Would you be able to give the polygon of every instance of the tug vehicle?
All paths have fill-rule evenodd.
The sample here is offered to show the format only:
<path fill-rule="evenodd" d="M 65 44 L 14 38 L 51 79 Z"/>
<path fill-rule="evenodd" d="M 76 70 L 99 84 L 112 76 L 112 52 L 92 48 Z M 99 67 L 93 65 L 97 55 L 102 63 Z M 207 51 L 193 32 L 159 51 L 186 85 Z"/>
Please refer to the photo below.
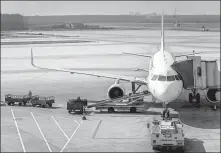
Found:
<path fill-rule="evenodd" d="M 184 150 L 184 138 L 183 125 L 178 118 L 173 118 L 173 119 L 169 117 L 165 118 L 162 117 L 162 119 L 154 119 L 151 124 L 149 122 L 147 125 L 147 129 L 148 127 L 151 133 L 151 144 L 153 148 L 153 150 L 172 150 L 174 149 L 179 151 L 177 152 L 183 152 Z"/>
<path fill-rule="evenodd" d="M 77 110 L 81 112 L 79 113 L 83 113 L 84 110 L 87 106 L 87 99 L 80 99 L 80 97 L 76 98 L 78 99 L 70 99 L 67 103 L 67 109 L 69 113 L 74 112 L 78 111 Z"/>

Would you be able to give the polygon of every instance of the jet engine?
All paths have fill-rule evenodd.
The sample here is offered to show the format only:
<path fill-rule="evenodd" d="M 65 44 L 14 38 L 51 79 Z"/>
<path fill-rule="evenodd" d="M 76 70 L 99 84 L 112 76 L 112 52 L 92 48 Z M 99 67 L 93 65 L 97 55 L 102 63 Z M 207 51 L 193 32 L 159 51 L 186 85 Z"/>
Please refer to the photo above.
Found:
<path fill-rule="evenodd" d="M 123 88 L 124 87 L 119 84 L 114 84 L 110 86 L 107 93 L 109 98 L 112 99 L 123 97 L 125 93 L 125 89 Z"/>
<path fill-rule="evenodd" d="M 205 95 L 208 101 L 212 103 L 216 103 L 220 102 L 220 93 L 221 95 L 220 89 L 209 89 L 205 90 Z"/>

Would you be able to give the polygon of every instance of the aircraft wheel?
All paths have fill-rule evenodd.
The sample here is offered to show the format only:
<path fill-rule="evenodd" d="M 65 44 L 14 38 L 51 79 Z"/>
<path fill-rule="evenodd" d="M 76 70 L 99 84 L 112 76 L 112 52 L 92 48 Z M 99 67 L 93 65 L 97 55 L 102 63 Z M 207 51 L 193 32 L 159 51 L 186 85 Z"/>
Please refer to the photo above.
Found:
<path fill-rule="evenodd" d="M 191 93 L 189 93 L 189 103 L 192 103 L 193 101 L 193 94 Z"/>
<path fill-rule="evenodd" d="M 198 103 L 199 105 L 200 101 L 200 94 L 198 92 L 196 95 L 196 103 Z"/>
<path fill-rule="evenodd" d="M 114 108 L 113 107 L 109 107 L 108 109 L 108 113 L 113 113 L 114 112 Z"/>
<path fill-rule="evenodd" d="M 42 104 L 42 108 L 45 108 L 45 106 L 46 105 Z"/>
<path fill-rule="evenodd" d="M 20 101 L 19 106 L 22 106 L 22 103 Z"/>
<path fill-rule="evenodd" d="M 68 110 L 68 113 L 71 114 L 71 110 Z"/>

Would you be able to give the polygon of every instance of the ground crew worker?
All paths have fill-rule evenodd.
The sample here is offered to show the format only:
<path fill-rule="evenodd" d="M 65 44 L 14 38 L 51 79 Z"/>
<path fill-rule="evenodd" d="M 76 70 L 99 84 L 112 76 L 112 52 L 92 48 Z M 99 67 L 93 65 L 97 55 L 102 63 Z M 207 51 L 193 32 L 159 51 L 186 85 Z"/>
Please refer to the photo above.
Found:
<path fill-rule="evenodd" d="M 170 113 L 168 109 L 167 111 L 167 119 L 171 118 L 170 117 Z"/>
<path fill-rule="evenodd" d="M 30 98 L 32 95 L 32 93 L 30 89 L 28 96 L 29 95 Z"/>
<path fill-rule="evenodd" d="M 83 105 L 83 115 L 82 120 L 86 120 L 85 111 L 85 107 L 87 107 Z"/>

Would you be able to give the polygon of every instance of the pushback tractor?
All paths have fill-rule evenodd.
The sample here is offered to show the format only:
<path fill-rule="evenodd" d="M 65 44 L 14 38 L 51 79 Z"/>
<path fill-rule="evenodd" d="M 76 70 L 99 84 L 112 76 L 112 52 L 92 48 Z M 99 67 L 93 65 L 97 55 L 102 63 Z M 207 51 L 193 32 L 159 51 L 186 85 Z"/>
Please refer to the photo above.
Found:
<path fill-rule="evenodd" d="M 167 150 L 175 150 L 179 152 L 183 152 L 184 150 L 184 138 L 183 125 L 178 118 L 163 118 L 161 119 L 155 119 L 150 123 L 147 124 L 147 128 L 150 130 L 151 134 L 151 144 L 153 148 L 153 150 L 160 150 L 158 151 Z"/>

